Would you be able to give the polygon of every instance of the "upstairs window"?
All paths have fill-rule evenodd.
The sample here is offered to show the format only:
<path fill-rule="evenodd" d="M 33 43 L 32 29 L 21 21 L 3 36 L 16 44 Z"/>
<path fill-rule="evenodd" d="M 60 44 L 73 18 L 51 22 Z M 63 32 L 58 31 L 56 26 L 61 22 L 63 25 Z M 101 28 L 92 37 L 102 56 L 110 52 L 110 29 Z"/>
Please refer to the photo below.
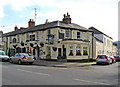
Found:
<path fill-rule="evenodd" d="M 16 38 L 13 38 L 13 43 L 16 43 Z"/>
<path fill-rule="evenodd" d="M 51 31 L 49 29 L 47 33 L 49 36 L 51 33 Z"/>
<path fill-rule="evenodd" d="M 12 42 L 12 37 L 10 35 L 10 42 Z"/>
<path fill-rule="evenodd" d="M 18 42 L 20 42 L 20 38 L 18 34 L 17 37 Z"/>
<path fill-rule="evenodd" d="M 81 39 L 81 33 L 79 32 L 77 32 L 77 39 Z"/>
<path fill-rule="evenodd" d="M 35 41 L 35 35 L 30 35 L 30 41 Z"/>
<path fill-rule="evenodd" d="M 27 40 L 29 40 L 29 34 L 28 32 L 26 36 Z"/>
<path fill-rule="evenodd" d="M 39 40 L 39 32 L 36 32 L 36 40 Z"/>
<path fill-rule="evenodd" d="M 64 33 L 60 33 L 58 30 L 59 38 L 60 39 L 64 39 Z"/>
<path fill-rule="evenodd" d="M 53 36 L 49 36 L 48 39 L 48 44 L 54 44 L 54 41 Z"/>
<path fill-rule="evenodd" d="M 70 38 L 70 30 L 66 30 L 65 32 L 66 34 L 66 38 Z"/>

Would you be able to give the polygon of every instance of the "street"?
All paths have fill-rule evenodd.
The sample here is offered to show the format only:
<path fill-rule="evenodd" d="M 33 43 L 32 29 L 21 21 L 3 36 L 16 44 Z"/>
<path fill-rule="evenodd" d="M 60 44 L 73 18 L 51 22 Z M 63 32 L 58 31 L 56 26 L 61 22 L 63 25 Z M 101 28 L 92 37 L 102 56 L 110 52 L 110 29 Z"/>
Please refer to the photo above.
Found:
<path fill-rule="evenodd" d="M 33 65 L 23 64 L 25 65 L 12 64 L 8 62 L 1 62 L 0 63 L 2 63 L 2 85 L 118 85 L 118 62 L 114 64 L 108 65 L 95 65 L 83 67 L 71 68 L 54 67 L 50 67 L 40 66 Z"/>

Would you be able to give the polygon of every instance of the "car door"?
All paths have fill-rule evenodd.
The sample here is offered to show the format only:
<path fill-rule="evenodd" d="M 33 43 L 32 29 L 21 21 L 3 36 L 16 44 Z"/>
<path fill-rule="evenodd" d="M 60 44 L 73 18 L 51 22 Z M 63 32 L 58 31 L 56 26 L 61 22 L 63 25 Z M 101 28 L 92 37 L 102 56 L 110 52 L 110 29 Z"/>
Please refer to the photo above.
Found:
<path fill-rule="evenodd" d="M 20 54 L 19 52 L 16 58 L 16 59 L 17 64 L 20 58 Z"/>
<path fill-rule="evenodd" d="M 19 53 L 17 53 L 16 55 L 15 53 L 14 61 L 16 64 L 18 57 Z"/>

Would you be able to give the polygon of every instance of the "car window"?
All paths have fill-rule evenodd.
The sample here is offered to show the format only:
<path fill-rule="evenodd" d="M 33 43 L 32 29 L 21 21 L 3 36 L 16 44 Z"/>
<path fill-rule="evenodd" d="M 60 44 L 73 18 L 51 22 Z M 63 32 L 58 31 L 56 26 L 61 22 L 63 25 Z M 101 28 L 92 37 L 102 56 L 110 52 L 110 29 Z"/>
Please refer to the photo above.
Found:
<path fill-rule="evenodd" d="M 27 54 L 21 54 L 21 56 L 30 56 Z"/>
<path fill-rule="evenodd" d="M 99 56 L 97 58 L 101 59 L 105 59 L 107 57 L 104 55 L 97 55 Z"/>
<path fill-rule="evenodd" d="M 5 55 L 5 52 L 0 52 L 0 55 Z"/>
<path fill-rule="evenodd" d="M 18 56 L 18 53 L 16 53 L 15 56 Z"/>

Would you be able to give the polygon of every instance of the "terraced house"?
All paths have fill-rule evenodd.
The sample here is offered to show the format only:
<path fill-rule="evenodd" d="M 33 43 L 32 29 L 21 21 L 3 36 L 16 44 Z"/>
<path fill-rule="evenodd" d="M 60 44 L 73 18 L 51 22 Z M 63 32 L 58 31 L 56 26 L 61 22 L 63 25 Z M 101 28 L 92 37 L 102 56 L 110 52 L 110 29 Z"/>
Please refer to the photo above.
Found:
<path fill-rule="evenodd" d="M 92 39 L 93 32 L 90 30 L 86 28 L 71 22 L 71 19 L 69 14 L 67 13 L 68 14 L 64 14 L 64 17 L 62 21 L 58 21 L 48 22 L 48 20 L 46 20 L 45 24 L 35 25 L 35 23 L 33 19 L 30 19 L 28 23 L 28 27 L 26 28 L 22 28 L 18 29 L 16 25 L 15 30 L 15 31 L 10 32 L 3 35 L 4 40 L 7 44 L 6 43 L 7 50 L 7 54 L 11 55 L 10 56 L 14 55 L 14 53 L 18 53 L 20 52 L 27 53 L 37 58 L 44 59 L 60 59 L 75 60 L 88 59 L 92 59 L 93 57 L 93 37 Z"/>
<path fill-rule="evenodd" d="M 106 54 L 110 56 L 116 56 L 117 54 L 117 46 L 113 45 L 113 39 L 109 36 L 104 33 L 93 27 L 88 28 L 94 32 L 94 33 L 93 37 L 94 35 L 96 42 L 95 40 L 96 44 L 96 56 L 100 54 Z"/>

